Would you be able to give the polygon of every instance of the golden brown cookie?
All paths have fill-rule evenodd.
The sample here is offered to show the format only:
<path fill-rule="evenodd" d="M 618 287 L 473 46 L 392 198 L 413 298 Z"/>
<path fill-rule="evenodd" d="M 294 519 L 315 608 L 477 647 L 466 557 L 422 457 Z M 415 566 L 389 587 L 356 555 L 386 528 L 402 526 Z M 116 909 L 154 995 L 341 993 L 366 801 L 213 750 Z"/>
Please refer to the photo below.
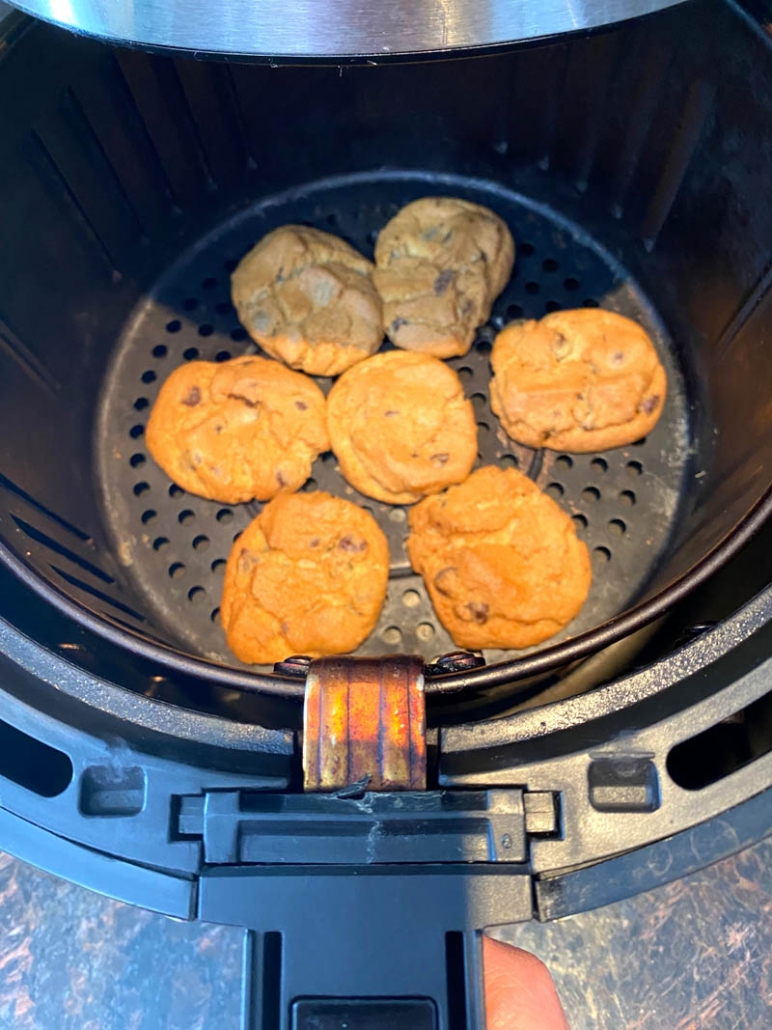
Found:
<path fill-rule="evenodd" d="M 408 204 L 380 232 L 375 249 L 376 269 L 374 276 L 375 284 L 384 302 L 383 316 L 387 334 L 394 344 L 405 349 L 423 352 L 442 358 L 465 354 L 470 348 L 476 328 L 489 319 L 492 304 L 508 282 L 514 261 L 514 243 L 506 224 L 487 208 L 457 198 L 429 197 Z"/>
<path fill-rule="evenodd" d="M 267 353 L 308 374 L 330 376 L 338 374 L 377 350 L 383 339 L 382 303 L 372 280 L 373 265 L 340 238 L 309 227 L 288 225 L 270 232 L 242 260 L 232 275 L 232 298 L 240 320 L 251 336 Z"/>
<path fill-rule="evenodd" d="M 271 360 L 247 355 L 222 363 L 192 362 L 176 369 L 162 386 L 147 425 L 146 440 L 151 455 L 173 481 L 192 494 L 227 503 L 269 499 L 282 490 L 295 491 L 308 479 L 314 459 L 329 447 L 324 396 L 314 381 Z"/>
<path fill-rule="evenodd" d="M 471 469 L 477 454 L 477 429 L 472 404 L 465 397 L 460 379 L 452 369 L 432 356 L 400 351 L 391 351 L 375 356 L 349 370 L 334 385 L 328 397 L 328 422 L 332 449 L 348 482 L 365 495 L 393 504 L 408 504 L 463 480 Z"/>
<path fill-rule="evenodd" d="M 491 358 L 494 374 L 490 388 L 491 406 L 511 438 L 530 447 L 578 452 L 599 451 L 630 444 L 650 433 L 662 413 L 667 389 L 666 374 L 650 337 L 640 325 L 618 314 L 600 309 L 581 309 L 551 313 L 541 320 L 509 324 L 497 335 Z"/>
<path fill-rule="evenodd" d="M 260 664 L 274 663 L 297 653 L 314 657 L 348 652 L 357 648 L 374 628 L 385 600 L 389 571 L 389 554 L 386 538 L 371 515 L 353 503 L 322 492 L 307 494 L 282 494 L 269 503 L 242 533 L 233 547 L 227 563 L 220 617 L 230 648 L 241 661 Z"/>
<path fill-rule="evenodd" d="M 475 471 L 464 483 L 425 500 L 411 509 L 408 553 L 414 570 L 424 578 L 438 617 L 457 645 L 466 648 L 524 648 L 538 643 L 557 633 L 579 613 L 592 581 L 588 548 L 578 539 L 570 516 L 519 471 L 488 466 Z"/>

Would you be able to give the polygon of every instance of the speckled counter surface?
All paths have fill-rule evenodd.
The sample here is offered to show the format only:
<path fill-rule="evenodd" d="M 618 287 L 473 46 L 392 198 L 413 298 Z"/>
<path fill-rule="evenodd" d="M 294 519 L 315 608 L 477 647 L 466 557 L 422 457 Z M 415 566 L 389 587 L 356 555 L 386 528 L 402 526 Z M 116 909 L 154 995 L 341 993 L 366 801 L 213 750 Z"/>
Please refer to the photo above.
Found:
<path fill-rule="evenodd" d="M 737 856 L 683 880 L 635 898 L 549 925 L 530 923 L 514 928 L 507 939 L 540 955 L 552 969 L 573 1030 L 768 1030 L 772 1025 L 772 840 L 766 840 Z M 242 933 L 236 929 L 178 922 L 116 903 L 51 877 L 0 854 L 0 1030 L 238 1030 Z"/>

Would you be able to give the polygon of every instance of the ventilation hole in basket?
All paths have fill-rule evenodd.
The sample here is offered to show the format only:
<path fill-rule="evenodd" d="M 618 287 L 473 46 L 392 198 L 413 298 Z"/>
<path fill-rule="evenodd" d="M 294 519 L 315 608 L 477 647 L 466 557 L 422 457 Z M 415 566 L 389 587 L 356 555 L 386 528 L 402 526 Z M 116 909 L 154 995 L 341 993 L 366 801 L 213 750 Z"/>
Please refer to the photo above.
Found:
<path fill-rule="evenodd" d="M 185 492 L 182 488 L 175 484 L 172 484 L 169 488 L 168 493 L 171 499 L 176 499 L 183 496 Z"/>
<path fill-rule="evenodd" d="M 416 635 L 420 641 L 426 642 L 432 639 L 435 635 L 436 631 L 434 626 L 431 623 L 425 622 L 419 624 L 416 629 Z"/>
<path fill-rule="evenodd" d="M 508 320 L 515 320 L 523 317 L 523 310 L 521 306 L 517 304 L 512 304 L 507 307 L 506 312 L 506 316 Z"/>
<path fill-rule="evenodd" d="M 478 329 L 477 336 L 479 340 L 484 340 L 493 343 L 496 337 L 497 333 L 496 329 L 492 326 L 488 325 L 484 325 Z"/>
<path fill-rule="evenodd" d="M 144 525 L 148 525 L 155 521 L 157 517 L 157 511 L 150 509 L 146 509 L 141 515 L 141 521 Z"/>
<path fill-rule="evenodd" d="M 203 323 L 198 328 L 198 335 L 205 338 L 211 336 L 215 330 L 212 325 L 207 323 Z"/>
<path fill-rule="evenodd" d="M 196 310 L 199 306 L 199 301 L 196 297 L 191 297 L 186 299 L 183 303 L 183 309 L 186 311 L 191 311 Z"/>
<path fill-rule="evenodd" d="M 398 645 L 402 640 L 402 633 L 400 629 L 394 625 L 383 630 L 381 635 L 384 642 L 390 645 Z"/>
<path fill-rule="evenodd" d="M 589 486 L 582 491 L 582 498 L 588 502 L 595 502 L 599 500 L 601 496 L 600 492 L 597 488 Z"/>
<path fill-rule="evenodd" d="M 129 431 L 129 434 L 132 439 L 136 439 L 142 436 L 144 432 L 144 426 L 140 425 L 133 425 Z"/>
<path fill-rule="evenodd" d="M 211 611 L 210 616 L 210 620 L 214 623 L 218 625 L 220 624 L 220 608 L 218 607 Z"/>
<path fill-rule="evenodd" d="M 490 354 L 492 349 L 492 343 L 488 340 L 483 339 L 476 342 L 476 347 L 477 351 L 481 354 L 486 355 Z"/>
<path fill-rule="evenodd" d="M 516 456 L 509 454 L 504 454 L 499 461 L 502 468 L 518 468 L 518 460 Z"/>
<path fill-rule="evenodd" d="M 194 347 L 190 347 L 183 352 L 183 356 L 184 360 L 189 361 L 195 360 L 199 357 L 199 353 L 198 349 Z"/>
<path fill-rule="evenodd" d="M 555 467 L 562 471 L 566 471 L 572 468 L 574 463 L 572 458 L 567 455 L 560 455 L 555 462 Z"/>
<path fill-rule="evenodd" d="M 136 497 L 139 497 L 151 489 L 149 483 L 143 481 L 134 485 L 133 492 Z"/>
<path fill-rule="evenodd" d="M 636 496 L 634 492 L 629 490 L 621 492 L 619 496 L 620 503 L 626 506 L 631 507 L 636 504 Z"/>
<path fill-rule="evenodd" d="M 224 508 L 218 511 L 216 515 L 217 522 L 225 525 L 230 524 L 234 519 L 233 513 L 230 509 Z"/>
<path fill-rule="evenodd" d="M 418 591 L 411 589 L 403 591 L 402 598 L 402 604 L 408 608 L 414 608 L 420 605 L 421 597 Z"/>
<path fill-rule="evenodd" d="M 488 422 L 482 421 L 477 422 L 478 431 L 484 435 L 490 432 L 490 426 Z"/>
<path fill-rule="evenodd" d="M 371 230 L 366 237 L 368 244 L 374 246 L 377 240 L 378 236 L 378 230 Z"/>
<path fill-rule="evenodd" d="M 226 350 L 220 350 L 215 356 L 215 361 L 222 363 L 223 362 L 230 360 L 231 356 L 230 352 Z"/>
<path fill-rule="evenodd" d="M 154 382 L 157 378 L 156 373 L 152 370 L 146 370 L 141 377 L 142 382 L 148 384 Z"/>
<path fill-rule="evenodd" d="M 458 375 L 463 381 L 467 381 L 473 378 L 474 374 L 473 369 L 467 366 L 463 366 L 456 371 Z"/>
<path fill-rule="evenodd" d="M 135 400 L 134 405 L 135 410 L 139 411 L 143 410 L 149 406 L 149 399 L 142 397 L 140 397 Z"/>
<path fill-rule="evenodd" d="M 239 262 L 234 259 L 230 259 L 224 262 L 223 267 L 226 272 L 230 274 L 238 267 Z"/>
<path fill-rule="evenodd" d="M 621 536 L 625 534 L 627 527 L 625 522 L 620 519 L 614 519 L 609 521 L 608 527 L 611 534 L 617 536 Z"/>
<path fill-rule="evenodd" d="M 192 523 L 195 519 L 195 512 L 189 509 L 184 509 L 178 516 L 178 520 L 180 524 L 184 526 Z"/>
<path fill-rule="evenodd" d="M 484 410 L 487 406 L 487 397 L 481 392 L 476 392 L 471 395 L 471 400 L 476 410 Z"/>
<path fill-rule="evenodd" d="M 537 295 L 540 291 L 541 288 L 539 283 L 535 281 L 527 281 L 524 288 L 526 293 L 530 295 Z"/>
<path fill-rule="evenodd" d="M 206 277 L 201 283 L 202 289 L 209 290 L 214 289 L 217 285 L 217 279 L 213 277 Z"/>
<path fill-rule="evenodd" d="M 632 446 L 637 447 L 641 447 L 645 445 L 647 441 L 647 437 L 644 437 L 640 439 L 635 441 L 632 445 Z"/>
<path fill-rule="evenodd" d="M 168 348 L 164 345 L 161 344 L 154 347 L 152 351 L 152 355 L 157 359 L 161 359 L 167 356 L 168 352 Z"/>
<path fill-rule="evenodd" d="M 542 263 L 542 267 L 545 272 L 554 272 L 559 269 L 559 265 L 558 261 L 553 258 L 546 258 Z"/>
<path fill-rule="evenodd" d="M 563 285 L 566 290 L 570 291 L 574 291 L 580 288 L 580 281 L 573 277 L 567 277 L 564 281 Z"/>
<path fill-rule="evenodd" d="M 170 546 L 170 542 L 168 538 L 162 537 L 157 537 L 153 542 L 153 549 L 157 552 L 163 552 L 167 550 Z"/>
<path fill-rule="evenodd" d="M 230 314 L 235 310 L 231 302 L 227 301 L 217 303 L 215 306 L 215 311 L 219 314 Z"/>
<path fill-rule="evenodd" d="M 332 451 L 328 451 L 321 455 L 321 459 L 324 465 L 334 465 L 337 459 L 335 455 Z"/>
<path fill-rule="evenodd" d="M 233 535 L 232 542 L 235 544 L 243 534 L 243 530 L 239 530 L 238 532 Z"/>
<path fill-rule="evenodd" d="M 144 454 L 136 453 L 131 456 L 130 461 L 131 467 L 136 468 L 141 466 L 146 463 L 146 458 Z"/>
<path fill-rule="evenodd" d="M 548 300 L 544 306 L 546 313 L 552 313 L 558 311 L 562 309 L 562 305 L 558 301 L 552 300 Z"/>
<path fill-rule="evenodd" d="M 338 222 L 338 215 L 334 212 L 328 215 L 325 219 L 327 225 L 333 227 L 337 226 Z"/>
<path fill-rule="evenodd" d="M 404 523 L 407 517 L 404 508 L 399 507 L 395 507 L 390 509 L 388 516 L 390 521 L 397 523 Z"/>
<path fill-rule="evenodd" d="M 593 298 L 585 298 L 582 303 L 582 306 L 586 308 L 596 308 L 600 305 L 597 300 Z"/>
<path fill-rule="evenodd" d="M 227 563 L 226 559 L 219 558 L 211 563 L 211 571 L 215 574 L 223 574 L 225 570 Z"/>
<path fill-rule="evenodd" d="M 610 561 L 611 557 L 611 551 L 606 547 L 601 546 L 593 549 L 593 555 L 599 562 L 606 563 Z"/>
<path fill-rule="evenodd" d="M 593 469 L 597 472 L 601 473 L 605 473 L 608 469 L 608 463 L 604 458 L 597 457 L 592 460 L 590 464 Z"/>
<path fill-rule="evenodd" d="M 239 326 L 231 330 L 230 334 L 230 338 L 235 342 L 241 342 L 247 339 L 248 335 L 246 331 L 243 327 Z"/>
<path fill-rule="evenodd" d="M 186 573 L 186 566 L 182 563 L 178 562 L 173 564 L 169 567 L 168 574 L 174 580 L 180 579 Z"/>
<path fill-rule="evenodd" d="M 192 542 L 192 546 L 195 551 L 203 553 L 210 547 L 210 541 L 208 537 L 204 535 L 198 535 Z"/>
<path fill-rule="evenodd" d="M 582 514 L 576 514 L 572 516 L 572 520 L 575 524 L 575 528 L 579 531 L 586 529 L 588 525 L 588 519 Z"/>
<path fill-rule="evenodd" d="M 533 255 L 535 251 L 535 247 L 529 242 L 525 242 L 519 244 L 517 248 L 517 252 L 519 256 L 523 257 L 527 257 Z"/>
<path fill-rule="evenodd" d="M 165 327 L 167 332 L 173 334 L 179 332 L 182 326 L 181 322 L 179 320 L 175 319 L 168 322 Z"/>
<path fill-rule="evenodd" d="M 200 586 L 192 587 L 188 592 L 188 600 L 195 605 L 200 605 L 204 603 L 206 599 L 206 590 Z"/>
<path fill-rule="evenodd" d="M 305 483 L 302 488 L 303 491 L 308 493 L 316 491 L 318 487 L 317 481 L 313 478 L 309 478 Z"/>
<path fill-rule="evenodd" d="M 635 476 L 640 476 L 643 472 L 643 468 L 642 464 L 638 461 L 631 461 L 626 464 L 626 469 L 628 473 Z"/>
<path fill-rule="evenodd" d="M 556 500 L 560 499 L 565 493 L 563 486 L 560 483 L 554 482 L 548 485 L 545 492 L 551 497 Z"/>

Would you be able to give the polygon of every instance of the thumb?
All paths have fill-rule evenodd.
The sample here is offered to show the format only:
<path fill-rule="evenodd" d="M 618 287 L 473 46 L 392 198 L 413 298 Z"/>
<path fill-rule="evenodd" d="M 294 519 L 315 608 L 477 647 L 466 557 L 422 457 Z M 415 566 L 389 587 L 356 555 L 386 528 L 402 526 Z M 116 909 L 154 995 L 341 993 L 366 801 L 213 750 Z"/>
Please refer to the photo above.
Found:
<path fill-rule="evenodd" d="M 483 937 L 483 956 L 484 990 L 486 1013 L 486 1030 L 570 1030 L 550 973 L 542 961 L 526 951 Z"/>

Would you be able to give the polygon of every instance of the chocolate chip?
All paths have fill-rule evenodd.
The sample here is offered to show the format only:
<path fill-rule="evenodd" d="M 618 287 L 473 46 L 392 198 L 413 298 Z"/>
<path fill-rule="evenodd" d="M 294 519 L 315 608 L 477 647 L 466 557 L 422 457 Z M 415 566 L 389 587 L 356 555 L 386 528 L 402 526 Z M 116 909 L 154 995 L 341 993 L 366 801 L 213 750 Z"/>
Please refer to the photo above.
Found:
<path fill-rule="evenodd" d="M 474 602 L 468 602 L 465 607 L 474 621 L 479 624 L 483 624 L 487 622 L 489 610 L 489 606 L 483 602 Z"/>
<path fill-rule="evenodd" d="M 443 452 L 431 456 L 431 460 L 434 464 L 445 465 L 449 459 L 449 453 Z"/>
<path fill-rule="evenodd" d="M 397 410 L 389 410 L 385 412 L 384 413 L 384 417 L 390 418 L 398 415 L 401 413 Z"/>
<path fill-rule="evenodd" d="M 434 578 L 434 584 L 437 590 L 446 596 L 451 596 L 452 585 L 457 576 L 457 567 L 446 567 L 438 572 Z"/>
<path fill-rule="evenodd" d="M 249 407 L 254 408 L 258 407 L 259 403 L 258 401 L 253 400 L 242 394 L 237 392 L 232 392 L 228 394 L 228 398 L 240 401 Z"/>
<path fill-rule="evenodd" d="M 193 386 L 190 390 L 186 397 L 183 398 L 181 403 L 189 407 L 197 406 L 200 402 L 201 398 L 201 394 L 200 390 L 197 386 Z"/>
<path fill-rule="evenodd" d="M 399 331 L 399 329 L 408 324 L 408 320 L 401 317 L 397 317 L 392 321 L 391 326 L 391 330 L 395 333 Z"/>
<path fill-rule="evenodd" d="M 639 408 L 647 415 L 652 415 L 658 404 L 660 399 L 658 395 L 653 395 L 644 399 Z"/>
<path fill-rule="evenodd" d="M 624 363 L 625 355 L 623 351 L 617 351 L 612 354 L 610 358 L 609 363 L 612 367 L 620 367 Z"/>
<path fill-rule="evenodd" d="M 438 296 L 442 296 L 455 278 L 455 274 L 453 270 L 449 269 L 445 269 L 439 273 L 434 282 L 434 293 Z"/>
<path fill-rule="evenodd" d="M 275 477 L 280 487 L 284 488 L 287 484 L 280 470 L 275 473 Z"/>
<path fill-rule="evenodd" d="M 364 551 L 367 547 L 367 542 L 364 540 L 355 540 L 350 534 L 346 534 L 339 542 L 338 547 L 345 552 L 360 553 Z"/>
<path fill-rule="evenodd" d="M 311 539 L 309 543 L 310 548 L 311 547 L 315 547 L 319 546 L 320 542 L 320 538 L 318 537 L 314 537 L 316 538 Z"/>
<path fill-rule="evenodd" d="M 304 401 L 297 400 L 295 403 L 296 408 L 301 411 L 307 410 L 308 406 Z"/>

